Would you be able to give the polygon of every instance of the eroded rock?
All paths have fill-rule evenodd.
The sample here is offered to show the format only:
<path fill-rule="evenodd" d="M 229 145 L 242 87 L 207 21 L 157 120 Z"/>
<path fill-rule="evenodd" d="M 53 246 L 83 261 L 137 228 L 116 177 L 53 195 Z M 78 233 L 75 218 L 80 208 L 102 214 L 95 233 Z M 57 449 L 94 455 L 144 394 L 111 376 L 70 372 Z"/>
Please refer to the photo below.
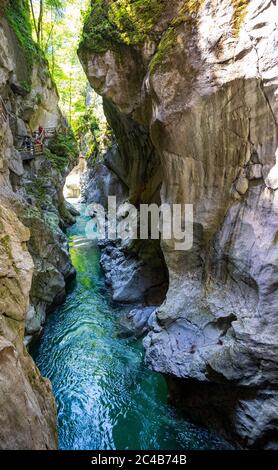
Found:
<path fill-rule="evenodd" d="M 122 38 L 122 44 L 101 43 L 106 52 L 98 54 L 89 41 L 83 40 L 80 56 L 91 84 L 105 97 L 108 114 L 122 153 L 133 159 L 140 148 L 141 156 L 137 164 L 146 169 L 149 158 L 148 152 L 141 144 L 143 136 L 149 135 L 153 156 L 153 171 L 147 170 L 148 179 L 147 202 L 153 200 L 149 195 L 162 185 L 160 196 L 162 202 L 194 204 L 194 243 L 191 251 L 182 253 L 171 250 L 168 243 L 162 245 L 170 279 L 166 301 L 157 311 L 153 328 L 145 340 L 147 364 L 155 370 L 172 376 L 172 382 L 183 383 L 175 397 L 189 411 L 220 429 L 242 445 L 250 447 L 276 448 L 278 436 L 277 417 L 278 404 L 276 391 L 277 375 L 277 255 L 277 168 L 275 155 L 277 147 L 277 94 L 278 72 L 276 6 L 272 1 L 253 0 L 239 5 L 231 0 L 216 2 L 182 2 L 172 1 L 170 12 L 165 2 L 160 2 L 162 9 L 155 22 L 151 37 L 149 32 L 135 44 L 127 45 Z M 131 201 L 136 201 L 142 179 L 138 176 L 127 178 Z M 130 122 L 138 131 L 130 146 L 124 142 L 131 142 L 123 130 Z M 125 86 L 130 77 L 131 85 Z"/>

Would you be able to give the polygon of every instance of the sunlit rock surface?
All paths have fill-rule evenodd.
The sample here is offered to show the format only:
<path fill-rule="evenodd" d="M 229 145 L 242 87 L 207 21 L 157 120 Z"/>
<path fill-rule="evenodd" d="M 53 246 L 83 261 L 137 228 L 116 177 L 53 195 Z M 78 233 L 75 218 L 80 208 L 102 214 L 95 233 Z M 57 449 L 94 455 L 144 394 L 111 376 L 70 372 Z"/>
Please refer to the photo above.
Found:
<path fill-rule="evenodd" d="M 65 184 L 63 192 L 65 198 L 73 199 L 77 198 L 77 199 L 81 197 L 81 192 L 83 181 L 84 174 L 86 173 L 87 165 L 86 161 L 84 158 L 80 158 L 78 163 L 71 171 L 66 178 Z"/>
<path fill-rule="evenodd" d="M 56 408 L 49 381 L 41 377 L 39 372 L 23 344 L 26 314 L 29 306 L 29 293 L 31 288 L 33 269 L 33 261 L 27 249 L 27 244 L 30 234 L 29 230 L 23 226 L 11 208 L 5 205 L 0 196 L 0 304 L 0 449 L 43 450 L 56 448 L 57 440 L 55 428 L 56 424 Z"/>

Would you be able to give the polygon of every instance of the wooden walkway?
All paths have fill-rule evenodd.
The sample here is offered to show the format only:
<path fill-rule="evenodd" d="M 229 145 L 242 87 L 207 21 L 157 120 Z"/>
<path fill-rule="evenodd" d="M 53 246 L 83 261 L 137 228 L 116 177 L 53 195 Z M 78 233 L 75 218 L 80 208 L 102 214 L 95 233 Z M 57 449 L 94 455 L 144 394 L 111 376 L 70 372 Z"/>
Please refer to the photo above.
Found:
<path fill-rule="evenodd" d="M 43 155 L 44 145 L 43 143 L 45 139 L 49 139 L 53 138 L 57 135 L 57 131 L 56 127 L 51 127 L 47 128 L 44 128 L 41 134 L 34 132 L 32 136 L 28 135 L 17 135 L 16 138 L 17 142 L 15 147 L 20 154 L 23 161 L 26 161 L 34 159 L 37 156 Z M 4 101 L 0 95 L 0 125 L 5 125 L 9 120 L 11 129 L 16 122 L 16 116 L 12 113 L 8 111 Z"/>
<path fill-rule="evenodd" d="M 26 161 L 34 159 L 37 156 L 43 155 L 44 145 L 43 143 L 45 139 L 47 139 L 55 137 L 57 133 L 57 129 L 53 127 L 54 128 L 44 128 L 40 135 L 38 132 L 33 133 L 32 137 L 26 135 L 24 136 L 17 136 L 17 140 L 19 144 L 16 147 L 18 151 L 21 155 L 23 161 Z"/>

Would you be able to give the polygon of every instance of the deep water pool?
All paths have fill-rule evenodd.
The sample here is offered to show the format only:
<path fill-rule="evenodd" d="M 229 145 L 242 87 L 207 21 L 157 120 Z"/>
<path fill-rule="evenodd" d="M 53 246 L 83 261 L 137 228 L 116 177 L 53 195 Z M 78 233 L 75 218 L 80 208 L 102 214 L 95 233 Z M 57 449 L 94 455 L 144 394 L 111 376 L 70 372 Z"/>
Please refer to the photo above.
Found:
<path fill-rule="evenodd" d="M 224 443 L 206 430 L 187 421 L 171 407 L 167 405 L 167 389 L 164 377 L 149 370 L 144 366 L 142 343 L 121 334 L 120 318 L 126 311 L 126 307 L 111 305 L 99 263 L 99 252 L 95 242 L 85 239 L 85 226 L 89 219 L 84 215 L 86 207 L 78 205 L 81 215 L 74 226 L 68 232 L 72 260 L 77 272 L 77 279 L 70 291 L 65 303 L 48 316 L 43 335 L 32 352 L 34 358 L 43 375 L 51 380 L 58 407 L 59 449 L 85 450 L 126 449 L 138 450 L 153 449 L 169 450 L 188 449 L 206 449 L 225 448 Z"/>

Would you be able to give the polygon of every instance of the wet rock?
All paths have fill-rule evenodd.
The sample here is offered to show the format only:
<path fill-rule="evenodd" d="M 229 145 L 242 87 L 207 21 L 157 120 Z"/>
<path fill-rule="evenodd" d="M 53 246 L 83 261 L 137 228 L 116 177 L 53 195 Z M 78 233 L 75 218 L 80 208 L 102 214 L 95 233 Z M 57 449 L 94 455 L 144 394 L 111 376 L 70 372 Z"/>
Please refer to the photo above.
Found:
<path fill-rule="evenodd" d="M 73 217 L 77 217 L 81 214 L 80 213 L 68 200 L 67 202 L 66 200 L 65 205 L 67 209 Z"/>
<path fill-rule="evenodd" d="M 148 305 L 158 305 L 164 300 L 168 285 L 168 273 L 160 247 L 159 240 L 135 240 L 131 241 L 119 240 L 114 241 L 104 240 L 99 243 L 101 250 L 101 265 L 105 274 L 107 284 L 110 288 L 113 300 L 120 303 L 142 303 Z M 103 163 L 98 163 L 92 171 L 87 188 L 87 204 L 93 203 L 100 204 L 107 210 L 108 196 L 117 196 L 117 220 L 125 219 L 125 210 L 120 211 L 120 205 L 130 199 L 130 191 L 129 186 L 132 179 L 125 165 L 125 157 L 118 147 L 114 146 L 105 156 Z M 137 193 L 136 198 L 141 197 L 141 193 Z M 157 198 L 156 190 L 152 197 Z"/>
<path fill-rule="evenodd" d="M 134 309 L 129 312 L 126 319 L 125 326 L 127 330 L 131 332 L 131 334 L 138 338 L 144 336 L 150 329 L 152 322 L 151 318 L 155 312 L 157 307 L 154 306 L 150 307 L 140 308 Z"/>

